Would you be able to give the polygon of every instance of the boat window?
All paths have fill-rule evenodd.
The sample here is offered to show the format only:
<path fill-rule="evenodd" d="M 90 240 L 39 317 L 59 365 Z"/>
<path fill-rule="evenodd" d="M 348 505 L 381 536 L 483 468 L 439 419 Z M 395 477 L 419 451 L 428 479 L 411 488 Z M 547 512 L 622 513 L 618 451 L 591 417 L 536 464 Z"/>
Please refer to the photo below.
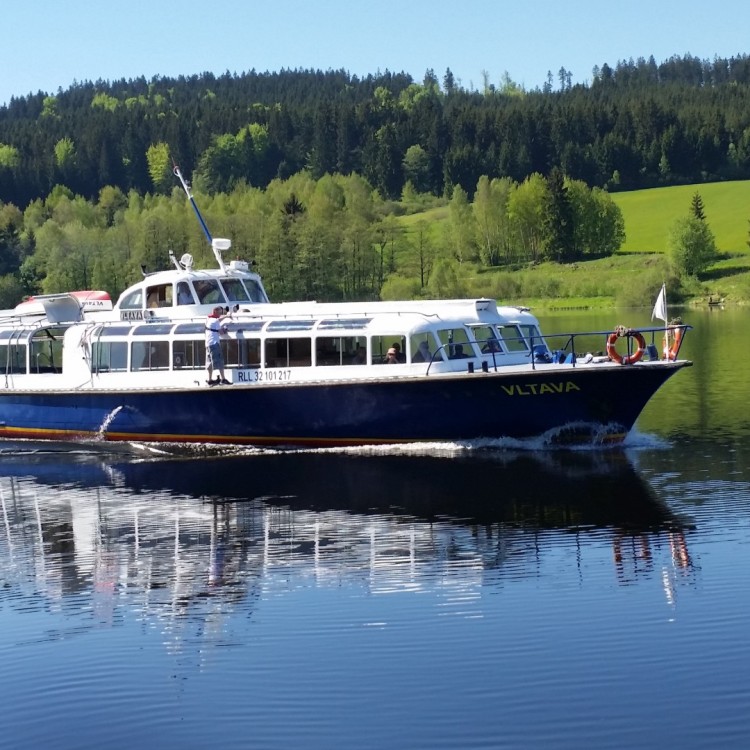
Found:
<path fill-rule="evenodd" d="M 260 366 L 260 338 L 239 338 L 237 339 L 222 339 L 221 344 L 226 366 L 240 368 L 256 368 Z"/>
<path fill-rule="evenodd" d="M 217 280 L 213 279 L 203 279 L 193 282 L 198 298 L 200 304 L 208 304 L 223 303 L 226 301 L 220 288 Z"/>
<path fill-rule="evenodd" d="M 92 351 L 92 372 L 125 371 L 127 368 L 127 350 L 128 346 L 127 342 L 98 341 L 93 344 Z"/>
<path fill-rule="evenodd" d="M 305 320 L 293 320 L 274 320 L 268 323 L 267 330 L 270 331 L 282 331 L 305 330 L 310 330 L 314 325 L 315 321 L 307 319 Z"/>
<path fill-rule="evenodd" d="M 0 340 L 9 339 L 14 343 L 21 341 L 25 342 L 30 339 L 34 332 L 34 329 L 29 329 L 25 330 L 21 329 L 6 329 L 1 331 L 0 332 Z"/>
<path fill-rule="evenodd" d="M 194 297 L 189 285 L 186 281 L 182 281 L 177 284 L 177 305 L 194 304 Z"/>
<path fill-rule="evenodd" d="M 529 345 L 537 345 L 545 343 L 543 338 L 537 326 L 529 324 L 519 326 Z"/>
<path fill-rule="evenodd" d="M 0 373 L 9 374 L 13 374 L 26 373 L 26 363 L 27 345 L 18 343 L 11 343 L 10 345 L 0 344 Z"/>
<path fill-rule="evenodd" d="M 237 323 L 231 322 L 225 323 L 226 329 L 229 332 L 233 332 L 240 336 L 249 332 L 256 332 L 261 330 L 266 323 L 262 321 L 256 321 Z"/>
<path fill-rule="evenodd" d="M 342 318 L 340 319 L 329 319 L 321 321 L 318 326 L 318 330 L 337 329 L 345 328 L 346 329 L 359 329 L 366 328 L 371 321 L 371 318 L 346 319 Z"/>
<path fill-rule="evenodd" d="M 396 349 L 396 357 L 397 363 L 405 363 L 406 341 L 405 336 L 394 334 L 380 336 L 372 336 L 371 362 L 374 364 L 388 364 L 390 359 L 386 356 L 390 348 Z"/>
<path fill-rule="evenodd" d="M 152 336 L 164 336 L 170 333 L 173 327 L 173 323 L 164 324 L 164 323 L 159 324 L 153 323 L 155 324 L 147 324 L 136 327 L 133 331 L 133 336 L 141 336 L 145 335 Z"/>
<path fill-rule="evenodd" d="M 340 337 L 317 337 L 316 342 L 316 366 L 333 366 L 355 364 L 366 364 L 366 337 L 360 336 L 344 336 Z"/>
<path fill-rule="evenodd" d="M 131 369 L 132 371 L 169 369 L 169 342 L 165 341 L 140 341 L 131 343 Z"/>
<path fill-rule="evenodd" d="M 190 323 L 184 323 L 176 326 L 174 332 L 176 334 L 205 334 L 205 322 L 192 322 Z"/>
<path fill-rule="evenodd" d="M 172 307 L 173 288 L 171 283 L 152 286 L 147 287 L 147 308 L 155 308 Z"/>
<path fill-rule="evenodd" d="M 121 300 L 119 305 L 120 309 L 143 309 L 143 293 L 141 289 L 137 289 L 126 296 Z"/>
<path fill-rule="evenodd" d="M 494 326 L 490 325 L 484 326 L 473 326 L 472 329 L 477 344 L 483 354 L 502 353 L 503 351 L 500 338 Z"/>
<path fill-rule="evenodd" d="M 205 345 L 204 340 L 177 340 L 173 342 L 172 357 L 173 369 L 202 369 L 205 365 Z"/>
<path fill-rule="evenodd" d="M 457 328 L 443 329 L 438 332 L 438 337 L 449 359 L 459 359 L 476 356 L 469 338 L 467 329 L 463 327 L 455 327 Z"/>
<path fill-rule="evenodd" d="M 311 340 L 307 338 L 270 338 L 265 341 L 265 366 L 271 368 L 277 367 L 311 366 Z"/>
<path fill-rule="evenodd" d="M 265 303 L 269 301 L 263 292 L 260 286 L 256 281 L 249 279 L 245 279 L 245 283 L 249 296 L 251 302 L 258 303 Z"/>
<path fill-rule="evenodd" d="M 434 339 L 429 332 L 426 332 L 412 335 L 410 340 L 411 350 L 411 361 L 415 363 L 436 361 L 440 361 L 444 359 L 443 353 L 435 344 Z"/>
<path fill-rule="evenodd" d="M 107 337 L 107 338 L 115 336 L 128 336 L 133 329 L 130 325 L 125 326 L 121 325 L 109 325 L 101 327 L 101 335 Z"/>
<path fill-rule="evenodd" d="M 249 296 L 240 279 L 226 278 L 221 280 L 221 284 L 224 290 L 226 297 L 229 302 L 242 302 L 249 301 Z"/>
<path fill-rule="evenodd" d="M 47 328 L 36 331 L 30 342 L 30 373 L 53 373 L 62 371 L 62 353 L 64 329 Z"/>
<path fill-rule="evenodd" d="M 502 328 L 502 338 L 507 348 L 510 352 L 529 351 L 528 343 L 523 336 L 520 329 L 517 325 L 504 325 Z"/>

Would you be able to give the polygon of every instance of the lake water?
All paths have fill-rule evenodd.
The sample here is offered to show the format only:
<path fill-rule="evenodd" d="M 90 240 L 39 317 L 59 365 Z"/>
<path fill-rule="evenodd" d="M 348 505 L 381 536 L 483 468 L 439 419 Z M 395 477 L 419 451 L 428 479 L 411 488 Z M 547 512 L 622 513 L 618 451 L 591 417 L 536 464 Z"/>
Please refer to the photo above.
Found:
<path fill-rule="evenodd" d="M 136 446 L 81 447 L 0 443 L 0 712 L 0 748 L 509 748 L 743 748 L 750 734 L 750 427 L 747 333 L 750 311 L 681 311 L 692 326 L 683 351 L 697 364 L 677 374 L 647 407 L 625 449 L 565 451 L 509 442 L 293 453 L 245 451 L 240 455 L 156 456 Z M 545 328 L 645 326 L 651 311 L 544 316 Z"/>

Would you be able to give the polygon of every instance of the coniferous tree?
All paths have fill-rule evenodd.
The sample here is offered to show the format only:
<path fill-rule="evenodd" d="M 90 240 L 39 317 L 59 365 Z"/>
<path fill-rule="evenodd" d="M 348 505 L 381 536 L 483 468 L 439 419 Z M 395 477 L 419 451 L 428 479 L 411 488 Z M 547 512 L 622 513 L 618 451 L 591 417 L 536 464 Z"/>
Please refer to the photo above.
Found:
<path fill-rule="evenodd" d="M 548 238 L 547 251 L 550 257 L 559 262 L 572 260 L 574 256 L 574 217 L 563 172 L 556 166 L 551 172 L 547 180 L 548 192 L 548 208 L 545 214 L 545 220 Z"/>
<path fill-rule="evenodd" d="M 452 95 L 456 90 L 456 84 L 454 75 L 450 69 L 451 68 L 447 68 L 445 74 L 443 78 L 443 88 L 446 95 Z"/>
<path fill-rule="evenodd" d="M 692 198 L 691 203 L 691 214 L 696 218 L 702 221 L 706 220 L 704 209 L 703 201 L 700 193 L 696 191 Z"/>

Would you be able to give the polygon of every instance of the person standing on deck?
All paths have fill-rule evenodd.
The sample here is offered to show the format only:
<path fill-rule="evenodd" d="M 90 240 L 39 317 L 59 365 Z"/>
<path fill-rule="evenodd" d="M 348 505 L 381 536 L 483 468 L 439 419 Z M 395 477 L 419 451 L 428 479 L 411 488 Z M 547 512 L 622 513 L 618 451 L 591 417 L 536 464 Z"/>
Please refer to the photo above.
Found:
<path fill-rule="evenodd" d="M 230 381 L 225 378 L 223 353 L 221 347 L 221 334 L 226 330 L 222 322 L 229 315 L 225 315 L 222 307 L 216 306 L 206 319 L 205 328 L 206 364 L 208 377 L 207 382 L 208 386 L 230 384 Z M 217 379 L 213 381 L 212 376 L 214 370 L 217 370 Z"/>

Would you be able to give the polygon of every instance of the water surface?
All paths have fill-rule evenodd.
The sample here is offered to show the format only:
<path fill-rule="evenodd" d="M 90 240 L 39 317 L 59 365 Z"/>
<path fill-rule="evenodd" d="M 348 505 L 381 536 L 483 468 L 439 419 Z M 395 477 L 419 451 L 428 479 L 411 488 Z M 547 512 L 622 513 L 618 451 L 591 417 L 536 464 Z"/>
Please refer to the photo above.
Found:
<path fill-rule="evenodd" d="M 748 321 L 746 312 L 713 311 L 682 314 L 694 327 L 685 345 L 696 366 L 675 376 L 646 409 L 625 449 L 564 451 L 510 441 L 346 451 L 243 451 L 236 455 L 157 456 L 142 447 L 0 444 L 0 642 L 2 727 L 0 747 L 321 748 L 505 748 L 740 747 L 750 734 L 749 623 L 750 488 L 746 353 L 735 351 Z M 559 327 L 645 325 L 649 314 L 640 312 L 599 321 L 595 316 L 550 316 Z"/>

